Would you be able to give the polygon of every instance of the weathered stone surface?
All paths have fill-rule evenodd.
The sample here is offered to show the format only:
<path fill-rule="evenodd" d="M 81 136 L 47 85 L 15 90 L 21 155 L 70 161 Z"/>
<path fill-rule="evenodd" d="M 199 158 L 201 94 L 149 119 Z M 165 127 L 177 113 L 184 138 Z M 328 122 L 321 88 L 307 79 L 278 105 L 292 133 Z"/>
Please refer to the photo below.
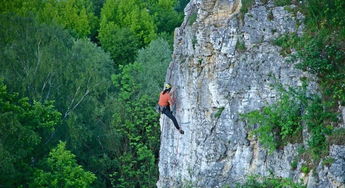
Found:
<path fill-rule="evenodd" d="M 161 116 L 161 144 L 159 166 L 159 175 L 158 187 L 181 187 L 189 185 L 196 187 L 220 187 L 226 185 L 232 185 L 236 182 L 243 182 L 247 176 L 252 174 L 267 175 L 271 173 L 281 177 L 290 177 L 297 181 L 302 178 L 309 187 L 339 187 L 344 186 L 345 151 L 344 146 L 332 146 L 329 153 L 336 160 L 330 167 L 319 165 L 317 170 L 318 178 L 313 177 L 313 173 L 305 174 L 300 172 L 301 162 L 295 170 L 291 170 L 291 163 L 297 154 L 297 148 L 302 144 L 289 144 L 280 150 L 270 154 L 258 144 L 256 140 L 248 138 L 248 133 L 245 123 L 240 119 L 240 114 L 258 109 L 277 100 L 277 93 L 271 86 L 276 80 L 287 86 L 294 86 L 301 85 L 300 78 L 313 76 L 294 68 L 293 64 L 285 62 L 286 58 L 280 54 L 281 47 L 273 45 L 272 41 L 284 34 L 293 33 L 301 34 L 303 29 L 303 15 L 299 13 L 294 15 L 282 7 L 277 7 L 270 1 L 264 5 L 260 0 L 256 1 L 251 9 L 244 16 L 242 21 L 239 15 L 241 4 L 240 0 L 191 0 L 185 10 L 186 17 L 181 27 L 175 30 L 175 36 L 173 60 L 169 67 L 166 80 L 176 87 L 175 95 L 176 99 L 175 110 L 178 121 L 185 132 L 184 136 L 180 135 L 168 118 Z M 237 41 L 243 41 L 245 49 L 236 48 Z M 190 23 L 190 16 L 197 13 L 197 18 L 194 23 Z"/>

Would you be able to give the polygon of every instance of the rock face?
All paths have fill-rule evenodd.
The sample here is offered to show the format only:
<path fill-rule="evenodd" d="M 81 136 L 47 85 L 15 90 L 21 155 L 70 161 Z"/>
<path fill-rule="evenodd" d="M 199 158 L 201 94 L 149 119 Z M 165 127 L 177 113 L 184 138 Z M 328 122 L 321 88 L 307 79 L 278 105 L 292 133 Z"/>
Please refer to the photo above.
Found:
<path fill-rule="evenodd" d="M 161 117 L 161 143 L 159 165 L 159 176 L 158 187 L 213 187 L 232 186 L 237 182 L 243 182 L 248 175 L 256 174 L 266 176 L 272 174 L 281 177 L 289 177 L 297 181 L 301 179 L 310 187 L 344 187 L 345 177 L 345 146 L 334 145 L 330 147 L 330 155 L 335 161 L 329 166 L 325 166 L 320 163 L 316 171 L 305 174 L 301 172 L 301 161 L 293 171 L 291 165 L 300 144 L 290 144 L 279 150 L 270 154 L 254 140 L 248 138 L 248 130 L 244 122 L 240 118 L 240 114 L 256 110 L 277 100 L 277 92 L 271 86 L 275 80 L 287 86 L 297 86 L 302 84 L 299 78 L 312 76 L 294 68 L 293 63 L 287 63 L 286 58 L 280 54 L 281 48 L 274 45 L 273 41 L 282 35 L 290 33 L 301 34 L 303 29 L 303 15 L 299 13 L 290 13 L 287 8 L 275 6 L 271 0 L 257 0 L 244 16 L 240 11 L 242 5 L 240 0 L 192 0 L 185 9 L 185 19 L 181 27 L 175 30 L 173 61 L 170 64 L 166 80 L 176 87 L 175 95 L 176 99 L 174 112 L 179 123 L 185 132 L 184 136 L 180 135 L 173 125 L 171 120 L 164 116 Z M 288 9 L 294 9 L 292 4 Z"/>

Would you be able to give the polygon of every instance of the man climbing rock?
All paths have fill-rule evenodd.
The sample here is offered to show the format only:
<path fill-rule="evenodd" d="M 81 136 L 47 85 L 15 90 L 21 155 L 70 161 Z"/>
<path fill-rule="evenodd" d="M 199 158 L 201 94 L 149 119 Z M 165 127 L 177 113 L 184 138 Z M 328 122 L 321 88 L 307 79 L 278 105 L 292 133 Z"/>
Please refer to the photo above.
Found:
<path fill-rule="evenodd" d="M 160 93 L 159 101 L 158 103 L 160 107 L 162 113 L 166 115 L 168 117 L 173 121 L 174 125 L 179 131 L 182 134 L 184 134 L 184 132 L 178 124 L 177 120 L 176 119 L 172 113 L 170 107 L 171 106 L 173 105 L 170 92 L 172 87 L 170 84 L 165 84 L 164 90 Z"/>

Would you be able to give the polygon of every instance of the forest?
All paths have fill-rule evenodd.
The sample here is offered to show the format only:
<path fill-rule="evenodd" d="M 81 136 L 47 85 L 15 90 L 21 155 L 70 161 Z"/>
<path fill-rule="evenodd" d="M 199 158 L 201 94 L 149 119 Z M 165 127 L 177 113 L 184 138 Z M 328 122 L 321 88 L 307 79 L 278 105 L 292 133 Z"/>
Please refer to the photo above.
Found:
<path fill-rule="evenodd" d="M 182 23 L 184 14 L 183 9 L 190 0 L 10 0 L 0 0 L 0 59 L 0 187 L 154 187 L 158 179 L 158 157 L 160 141 L 159 115 L 155 112 L 154 107 L 164 82 L 167 67 L 171 60 L 173 36 L 174 29 Z"/>

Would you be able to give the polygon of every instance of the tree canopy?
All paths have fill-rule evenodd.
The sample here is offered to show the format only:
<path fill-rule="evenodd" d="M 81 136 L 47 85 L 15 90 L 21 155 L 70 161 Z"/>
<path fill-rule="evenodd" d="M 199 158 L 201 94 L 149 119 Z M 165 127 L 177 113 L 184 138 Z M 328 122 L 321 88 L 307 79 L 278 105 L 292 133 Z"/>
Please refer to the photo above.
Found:
<path fill-rule="evenodd" d="M 182 20 L 182 14 L 179 10 L 180 1 L 170 0 L 18 0 L 9 1 L 0 0 L 0 68 L 0 165 L 0 187 L 154 187 L 158 177 L 159 123 L 159 115 L 153 109 L 160 89 L 164 81 L 166 69 L 171 60 L 171 42 L 174 29 Z"/>

